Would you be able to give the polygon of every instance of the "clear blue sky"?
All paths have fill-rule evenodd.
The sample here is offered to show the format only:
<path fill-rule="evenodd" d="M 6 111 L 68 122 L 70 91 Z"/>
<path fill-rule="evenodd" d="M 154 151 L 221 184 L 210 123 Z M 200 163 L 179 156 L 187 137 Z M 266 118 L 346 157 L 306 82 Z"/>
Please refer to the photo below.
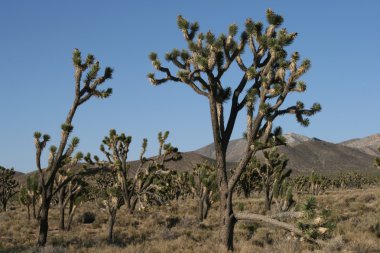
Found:
<path fill-rule="evenodd" d="M 188 1 L 89 1 L 24 1 L 2 0 L 0 4 L 0 86 L 1 90 L 0 109 L 0 165 L 23 171 L 35 170 L 33 132 L 37 130 L 52 135 L 52 144 L 58 144 L 61 125 L 72 101 L 74 88 L 71 55 L 74 48 L 79 48 L 83 54 L 92 53 L 99 59 L 103 67 L 110 66 L 115 69 L 114 78 L 106 85 L 114 88 L 114 94 L 108 99 L 102 101 L 95 99 L 80 108 L 74 120 L 74 135 L 81 138 L 79 150 L 99 155 L 98 146 L 111 127 L 134 137 L 130 154 L 131 160 L 138 157 L 142 138 L 147 137 L 150 141 L 149 154 L 155 154 L 157 147 L 156 135 L 158 131 L 171 130 L 170 141 L 184 151 L 189 151 L 210 143 L 212 139 L 207 101 L 185 86 L 172 83 L 159 87 L 151 87 L 145 75 L 153 70 L 148 57 L 149 52 L 156 51 L 162 58 L 168 50 L 185 47 L 182 35 L 177 29 L 176 16 L 181 14 L 191 21 L 199 21 L 202 31 L 226 32 L 229 23 L 235 23 L 242 27 L 246 18 L 264 21 L 266 8 L 271 8 L 285 18 L 284 26 L 291 32 L 298 32 L 299 36 L 290 50 L 296 50 L 312 61 L 312 68 L 304 78 L 308 84 L 308 92 L 296 97 L 309 105 L 316 101 L 322 103 L 323 111 L 311 119 L 311 125 L 307 128 L 300 127 L 290 116 L 276 122 L 287 132 L 294 132 L 334 142 L 338 142 L 355 137 L 361 137 L 380 132 L 380 120 L 379 113 L 380 34 L 378 15 L 380 8 L 380 1 L 223 1 L 218 0 Z M 241 138 L 245 121 L 241 117 L 234 133 L 234 138 Z M 240 72 L 230 76 L 230 83 L 239 78 Z"/>

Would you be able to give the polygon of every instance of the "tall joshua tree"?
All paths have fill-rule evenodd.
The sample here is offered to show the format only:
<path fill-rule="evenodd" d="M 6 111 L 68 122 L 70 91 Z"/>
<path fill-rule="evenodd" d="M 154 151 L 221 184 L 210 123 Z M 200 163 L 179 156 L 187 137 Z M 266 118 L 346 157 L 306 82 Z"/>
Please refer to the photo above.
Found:
<path fill-rule="evenodd" d="M 4 213 L 7 209 L 7 205 L 9 200 L 10 199 L 18 192 L 17 187 L 18 189 L 19 184 L 14 178 L 15 172 L 13 168 L 9 169 L 3 168 L 5 167 L 0 166 L 0 199 Z"/>
<path fill-rule="evenodd" d="M 68 143 L 70 134 L 73 129 L 72 121 L 77 110 L 81 105 L 88 101 L 91 97 L 106 98 L 112 94 L 112 88 L 101 90 L 100 87 L 104 82 L 112 77 L 113 70 L 109 67 L 105 68 L 104 75 L 98 76 L 100 69 L 100 63 L 96 61 L 93 55 L 89 54 L 84 62 L 82 61 L 81 52 L 75 48 L 72 59 L 75 70 L 74 78 L 75 80 L 75 90 L 74 99 L 65 121 L 61 126 L 61 139 L 58 148 L 55 146 L 51 146 L 47 169 L 43 169 L 41 163 L 41 155 L 51 137 L 47 134 L 43 135 L 39 132 L 34 132 L 34 139 L 36 150 L 36 165 L 38 169 L 41 185 L 41 212 L 39 222 L 40 227 L 37 245 L 42 246 L 46 244 L 48 229 L 48 217 L 50 205 L 53 196 L 55 179 L 59 170 L 64 168 L 71 159 L 72 154 L 79 143 L 79 139 L 75 137 Z M 83 75 L 87 72 L 86 76 L 83 79 Z"/>
<path fill-rule="evenodd" d="M 321 110 L 321 106 L 317 103 L 307 110 L 301 101 L 292 106 L 286 107 L 282 106 L 289 93 L 296 92 L 305 92 L 306 84 L 298 79 L 310 68 L 310 61 L 305 59 L 299 64 L 300 57 L 298 52 L 294 52 L 289 58 L 285 47 L 292 44 L 298 33 L 288 33 L 285 28 L 279 29 L 284 19 L 269 9 L 265 14 L 269 25 L 264 29 L 262 22 L 255 22 L 251 19 L 246 19 L 245 28 L 240 34 L 240 38 L 236 38 L 238 27 L 234 24 L 229 27 L 227 35 L 222 34 L 217 37 L 210 31 L 205 34 L 198 33 L 199 27 L 198 23 L 190 23 L 180 15 L 177 20 L 178 28 L 183 34 L 189 48 L 181 51 L 175 49 L 165 55 L 166 60 L 174 65 L 178 71 L 176 76 L 168 67 L 164 67 L 158 58 L 156 53 L 150 53 L 150 59 L 155 69 L 165 75 L 161 78 L 156 78 L 154 73 L 149 73 L 148 78 L 153 85 L 160 85 L 169 81 L 186 84 L 198 94 L 208 99 L 216 157 L 217 177 L 220 196 L 220 240 L 227 250 L 233 250 L 233 234 L 235 223 L 240 217 L 233 212 L 232 198 L 235 187 L 251 158 L 258 149 L 276 144 L 276 139 L 272 133 L 273 122 L 277 117 L 293 113 L 299 123 L 306 127 L 309 123 L 308 117 Z M 242 155 L 241 159 L 231 175 L 227 172 L 226 161 L 226 152 L 235 124 L 238 114 L 246 107 L 247 133 L 248 144 Z M 241 72 L 241 80 L 237 80 L 235 88 L 225 86 L 223 78 L 235 61 Z M 224 107 L 226 101 L 230 101 L 230 109 L 225 112 Z M 253 56 L 243 57 L 243 51 L 249 51 Z M 248 57 L 253 60 L 247 62 Z"/>

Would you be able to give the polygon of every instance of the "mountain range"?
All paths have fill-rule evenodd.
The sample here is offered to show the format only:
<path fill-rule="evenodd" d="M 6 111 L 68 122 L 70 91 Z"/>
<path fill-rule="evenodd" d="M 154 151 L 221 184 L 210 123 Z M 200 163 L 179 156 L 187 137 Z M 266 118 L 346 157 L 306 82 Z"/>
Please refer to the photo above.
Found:
<path fill-rule="evenodd" d="M 378 155 L 378 147 L 380 147 L 380 133 L 359 139 L 354 139 L 338 143 L 332 143 L 315 138 L 311 138 L 301 135 L 293 133 L 283 135 L 287 141 L 287 145 L 278 147 L 279 151 L 285 154 L 289 159 L 288 167 L 293 169 L 295 173 L 307 173 L 313 170 L 325 174 L 335 174 L 343 172 L 352 171 L 359 172 L 363 174 L 380 174 L 380 170 L 374 167 L 373 162 L 374 156 Z M 237 139 L 230 142 L 227 152 L 226 160 L 231 163 L 238 162 L 247 144 L 245 139 Z M 193 152 L 211 158 L 215 158 L 215 151 L 212 143 Z M 259 151 L 257 155 L 259 158 L 263 155 Z"/>
<path fill-rule="evenodd" d="M 375 156 L 380 156 L 380 152 L 377 151 L 380 146 L 380 134 L 376 134 L 362 138 L 351 139 L 340 143 L 333 143 L 293 133 L 283 134 L 287 141 L 287 145 L 278 147 L 279 151 L 285 154 L 289 158 L 288 167 L 292 169 L 295 174 L 304 174 L 309 173 L 313 170 L 323 174 L 334 174 L 343 173 L 351 171 L 369 175 L 380 175 L 380 170 L 374 167 L 373 162 Z M 169 169 L 183 170 L 190 170 L 197 164 L 206 161 L 210 164 L 215 164 L 215 150 L 212 143 L 194 151 L 182 153 L 182 159 L 176 162 L 171 162 L 167 165 Z M 228 168 L 233 168 L 240 158 L 247 144 L 245 139 L 237 139 L 230 141 L 226 159 Z M 132 168 L 138 165 L 138 161 L 130 161 Z M 17 178 L 22 179 L 24 173 L 17 172 Z M 257 158 L 262 157 L 262 153 L 258 151 Z"/>

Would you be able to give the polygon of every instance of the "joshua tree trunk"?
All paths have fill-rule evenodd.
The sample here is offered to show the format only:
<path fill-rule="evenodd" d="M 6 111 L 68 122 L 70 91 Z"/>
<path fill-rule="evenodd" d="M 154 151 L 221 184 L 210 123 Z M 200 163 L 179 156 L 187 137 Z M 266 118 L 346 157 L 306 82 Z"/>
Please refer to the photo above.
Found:
<path fill-rule="evenodd" d="M 206 219 L 208 217 L 208 213 L 211 206 L 211 202 L 210 201 L 209 196 L 207 196 L 204 201 L 203 215 L 203 219 Z"/>
<path fill-rule="evenodd" d="M 109 221 L 108 236 L 108 240 L 107 240 L 110 245 L 113 241 L 113 230 L 116 218 L 116 214 L 117 210 L 116 208 L 111 208 L 113 209 L 109 210 Z"/>
<path fill-rule="evenodd" d="M 65 230 L 65 208 L 64 201 L 65 187 L 62 187 L 60 191 L 59 190 L 58 198 L 60 215 L 59 228 L 61 231 Z"/>
<path fill-rule="evenodd" d="M 60 206 L 60 217 L 59 228 L 61 231 L 65 230 L 65 210 L 64 206 Z"/>
<path fill-rule="evenodd" d="M 220 200 L 222 216 L 221 219 L 220 240 L 223 246 L 225 247 L 226 251 L 232 251 L 234 248 L 233 242 L 234 230 L 235 225 L 237 221 L 235 218 L 234 213 L 232 207 L 232 198 L 231 194 L 226 191 L 220 191 L 223 192 L 223 196 L 221 196 L 221 202 Z"/>
<path fill-rule="evenodd" d="M 73 202 L 75 201 L 73 196 L 71 196 L 69 203 L 69 209 L 67 227 L 66 226 L 67 231 L 70 231 L 71 229 L 72 221 L 76 210 L 78 206 L 78 205 Z"/>
<path fill-rule="evenodd" d="M 68 231 L 70 231 L 71 230 L 72 222 L 74 215 L 76 207 L 75 205 L 72 211 L 70 211 L 68 219 L 67 230 Z"/>
<path fill-rule="evenodd" d="M 128 198 L 127 198 L 125 202 L 126 202 L 126 207 L 129 214 L 133 214 L 135 210 L 138 199 L 136 196 L 132 196 Z"/>
<path fill-rule="evenodd" d="M 35 199 L 32 200 L 33 218 L 36 219 L 37 218 L 36 211 L 36 205 L 35 201 L 36 203 Z"/>
<path fill-rule="evenodd" d="M 203 215 L 204 211 L 204 200 L 202 196 L 200 199 L 199 197 L 198 215 L 198 219 L 201 223 L 203 221 L 204 217 Z"/>
<path fill-rule="evenodd" d="M 28 222 L 30 222 L 30 205 L 27 205 L 27 212 Z"/>
<path fill-rule="evenodd" d="M 68 232 L 69 230 L 70 232 L 71 228 L 72 223 L 73 215 L 69 215 L 67 229 Z"/>
<path fill-rule="evenodd" d="M 207 218 L 209 209 L 211 205 L 209 197 L 209 192 L 208 190 L 204 190 L 203 195 L 199 198 L 198 215 L 198 220 L 201 222 Z"/>
<path fill-rule="evenodd" d="M 46 244 L 48 231 L 48 215 L 51 199 L 51 195 L 47 196 L 47 192 L 44 190 L 43 189 L 42 195 L 44 195 L 47 197 L 42 198 L 42 202 L 40 210 L 39 221 L 40 228 L 39 233 L 39 235 L 37 245 L 39 246 L 43 246 Z M 49 188 L 46 190 L 49 191 Z"/>
<path fill-rule="evenodd" d="M 265 188 L 265 209 L 266 211 L 270 211 L 271 209 L 271 200 L 272 200 L 269 187 L 267 185 Z"/>

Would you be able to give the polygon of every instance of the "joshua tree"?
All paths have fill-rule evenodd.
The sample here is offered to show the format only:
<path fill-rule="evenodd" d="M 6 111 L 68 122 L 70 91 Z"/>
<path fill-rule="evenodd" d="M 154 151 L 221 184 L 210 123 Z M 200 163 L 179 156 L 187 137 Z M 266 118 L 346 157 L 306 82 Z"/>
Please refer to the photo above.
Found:
<path fill-rule="evenodd" d="M 309 181 L 308 177 L 307 177 L 304 175 L 298 175 L 292 179 L 292 183 L 297 193 L 300 194 L 307 192 L 308 194 L 309 190 L 309 186 L 308 188 Z"/>
<path fill-rule="evenodd" d="M 70 180 L 67 179 L 74 174 L 74 170 L 78 170 L 77 165 L 79 161 L 83 158 L 83 154 L 79 151 L 75 156 L 75 157 L 70 160 L 69 166 L 65 166 L 58 170 L 55 180 L 55 190 L 58 202 L 60 212 L 60 216 L 59 229 L 61 230 L 65 230 L 65 210 L 68 203 L 71 197 L 81 190 L 80 182 L 83 182 L 77 178 L 73 178 Z"/>
<path fill-rule="evenodd" d="M 261 193 L 262 189 L 263 189 L 262 185 L 262 181 L 255 167 L 254 166 L 250 166 L 248 165 L 246 169 L 242 174 L 240 179 L 236 187 L 236 191 L 238 195 L 239 195 L 243 194 L 245 198 L 249 198 L 253 192 Z"/>
<path fill-rule="evenodd" d="M 150 53 L 150 59 L 155 69 L 165 75 L 161 78 L 156 78 L 154 73 L 149 73 L 148 78 L 153 85 L 160 85 L 168 81 L 183 83 L 208 100 L 209 104 L 216 157 L 217 180 L 220 196 L 220 242 L 228 250 L 233 250 L 233 231 L 239 216 L 234 213 L 232 200 L 235 187 L 251 158 L 258 149 L 276 144 L 272 131 L 273 122 L 277 117 L 293 113 L 299 123 L 306 127 L 309 123 L 308 117 L 321 110 L 321 106 L 317 103 L 307 110 L 302 102 L 297 102 L 294 106 L 282 107 L 288 94 L 294 92 L 305 92 L 306 84 L 298 79 L 310 68 L 310 60 L 303 60 L 299 65 L 300 53 L 294 52 L 289 59 L 285 47 L 293 42 L 298 33 L 288 33 L 286 29 L 279 29 L 283 21 L 282 17 L 276 14 L 271 10 L 267 10 L 266 15 L 269 24 L 265 30 L 262 23 L 247 19 L 244 30 L 237 40 L 238 27 L 234 24 L 229 27 L 228 35 L 221 34 L 218 38 L 210 31 L 205 34 L 201 33 L 196 37 L 199 27 L 198 23 L 191 24 L 180 15 L 176 21 L 188 45 L 188 49 L 180 51 L 176 49 L 166 54 L 166 60 L 173 64 L 178 71 L 176 76 L 169 68 L 163 66 L 155 53 Z M 226 151 L 239 113 L 246 107 L 247 137 L 248 144 L 233 174 L 228 174 L 226 164 Z M 223 77 L 227 73 L 234 62 L 242 72 L 241 79 L 237 81 L 234 89 L 225 85 Z M 224 104 L 231 99 L 230 109 L 224 112 Z M 252 53 L 253 57 L 243 57 L 244 50 Z M 245 61 L 249 58 L 253 59 L 250 63 Z"/>
<path fill-rule="evenodd" d="M 106 208 L 109 217 L 108 222 L 108 233 L 107 242 L 111 244 L 113 241 L 114 236 L 113 231 L 116 220 L 117 210 L 124 204 L 120 186 L 118 183 L 117 175 L 116 175 L 115 171 L 111 171 L 111 173 L 101 173 L 96 176 L 97 190 L 96 188 L 97 194 L 96 192 L 97 197 L 101 200 L 100 204 Z"/>
<path fill-rule="evenodd" d="M 5 167 L 0 166 L 0 200 L 2 204 L 2 208 L 4 212 L 7 210 L 7 204 L 10 199 L 11 198 L 17 193 L 18 193 L 17 189 L 19 185 L 19 184 L 14 178 L 15 172 L 13 168 L 9 169 L 3 168 Z"/>
<path fill-rule="evenodd" d="M 59 229 L 61 230 L 65 230 L 65 213 L 66 208 L 69 203 L 69 211 L 68 215 L 69 215 L 67 223 L 68 225 L 66 228 L 68 230 L 70 230 L 73 216 L 78 205 L 80 203 L 82 190 L 86 183 L 81 177 L 74 177 L 66 183 L 68 177 L 72 172 L 70 167 L 67 171 L 63 171 L 59 173 L 56 179 L 56 187 L 60 189 L 57 191 L 58 203 L 59 208 L 60 212 L 60 216 Z M 79 152 L 80 156 L 83 155 Z"/>
<path fill-rule="evenodd" d="M 292 170 L 286 170 L 288 159 L 282 154 L 278 153 L 277 148 L 273 148 L 269 150 L 263 151 L 265 162 L 260 162 L 254 158 L 250 165 L 254 167 L 259 175 L 261 179 L 261 185 L 262 185 L 265 197 L 265 210 L 267 211 L 271 210 L 271 205 L 273 197 L 274 190 L 279 190 L 278 187 L 282 184 L 284 180 L 290 176 Z"/>
<path fill-rule="evenodd" d="M 68 185 L 68 189 L 69 195 L 67 201 L 63 204 L 69 204 L 68 217 L 68 219 L 66 228 L 69 232 L 71 229 L 73 218 L 78 206 L 85 200 L 85 196 L 88 192 L 86 191 L 88 184 L 84 181 L 83 181 L 79 179 L 77 180 L 71 181 Z"/>
<path fill-rule="evenodd" d="M 273 197 L 277 207 L 277 211 L 282 212 L 289 211 L 289 210 L 295 203 L 294 199 L 293 198 L 293 191 L 292 187 L 289 183 L 287 178 L 282 179 L 284 181 L 276 180 L 273 186 Z"/>
<path fill-rule="evenodd" d="M 32 175 L 27 177 L 27 185 L 26 183 L 27 194 L 28 194 L 31 201 L 32 208 L 33 214 L 33 218 L 36 219 L 37 217 L 36 212 L 36 208 L 37 202 L 39 198 L 40 193 L 39 186 L 38 178 L 38 174 L 37 172 Z"/>
<path fill-rule="evenodd" d="M 54 185 L 57 174 L 60 169 L 68 168 L 67 164 L 70 163 L 72 154 L 79 143 L 79 139 L 74 137 L 69 145 L 68 143 L 69 137 L 73 129 L 72 121 L 79 106 L 88 101 L 91 97 L 106 98 L 111 95 L 113 89 L 99 90 L 100 86 L 107 80 L 111 78 L 113 70 L 109 67 L 105 68 L 104 74 L 98 78 L 100 67 L 99 61 L 95 61 L 94 56 L 89 54 L 84 62 L 82 62 L 81 52 L 75 48 L 72 59 L 75 70 L 74 78 L 75 80 L 75 96 L 69 112 L 64 123 L 61 126 L 61 139 L 58 148 L 55 146 L 51 146 L 47 169 L 43 169 L 41 165 L 41 155 L 51 137 L 47 134 L 43 135 L 39 132 L 35 132 L 34 139 L 36 150 L 36 163 L 39 173 L 41 185 L 41 212 L 39 221 L 40 227 L 38 241 L 38 246 L 43 246 L 46 244 L 48 228 L 48 217 L 50 205 L 54 191 Z M 82 79 L 83 75 L 87 71 L 86 76 Z"/>
<path fill-rule="evenodd" d="M 329 179 L 325 176 L 319 174 L 314 171 L 313 170 L 309 177 L 309 186 L 311 194 L 316 195 L 318 195 L 322 193 L 329 187 L 331 183 Z"/>
<path fill-rule="evenodd" d="M 138 165 L 131 169 L 131 163 L 127 163 L 129 147 L 132 140 L 132 136 L 127 136 L 123 133 L 119 134 L 112 128 L 107 136 L 103 140 L 99 150 L 105 154 L 107 161 L 102 161 L 96 156 L 92 159 L 89 153 L 85 157 L 86 162 L 89 164 L 107 165 L 110 169 L 111 174 L 104 178 L 97 179 L 99 185 L 106 189 L 100 192 L 102 195 L 103 203 L 106 207 L 109 213 L 109 231 L 108 242 L 112 244 L 113 238 L 113 227 L 115 223 L 117 211 L 124 204 L 131 215 L 135 210 L 135 208 L 144 209 L 146 204 L 154 202 L 161 204 L 164 198 L 162 195 L 166 193 L 164 185 L 165 183 L 164 176 L 170 175 L 170 171 L 165 169 L 165 163 L 169 161 L 176 161 L 182 157 L 177 148 L 166 142 L 169 135 L 168 131 L 163 134 L 161 131 L 158 135 L 159 147 L 158 157 L 148 158 L 144 157 L 148 143 L 148 139 L 143 139 L 142 148 Z"/>
<path fill-rule="evenodd" d="M 214 167 L 210 166 L 206 163 L 201 164 L 197 164 L 192 173 L 189 174 L 189 181 L 190 187 L 193 193 L 197 196 L 199 200 L 198 211 L 198 218 L 200 222 L 207 218 L 208 212 L 210 207 L 216 196 L 217 191 L 216 172 Z"/>
<path fill-rule="evenodd" d="M 117 184 L 119 185 L 124 202 L 129 212 L 133 213 L 137 205 L 139 209 L 144 208 L 145 204 L 150 201 L 161 202 L 162 197 L 160 193 L 160 181 L 161 177 L 170 173 L 170 171 L 165 169 L 165 163 L 169 161 L 174 161 L 182 158 L 177 148 L 173 147 L 170 143 L 166 143 L 169 133 L 167 130 L 163 135 L 161 131 L 158 135 L 159 147 L 158 156 L 149 159 L 144 156 L 148 145 L 148 140 L 144 138 L 142 145 L 139 162 L 134 171 L 131 168 L 131 164 L 127 163 L 129 147 L 133 137 L 127 136 L 123 133 L 119 135 L 114 129 L 111 129 L 109 135 L 104 138 L 103 143 L 100 147 L 101 152 L 105 154 L 107 161 L 101 163 L 107 163 L 117 174 Z M 90 153 L 85 158 L 88 163 L 93 164 Z M 99 163 L 99 158 L 95 156 L 95 162 Z"/>
<path fill-rule="evenodd" d="M 32 203 L 32 200 L 28 192 L 27 188 L 23 187 L 22 187 L 20 191 L 20 195 L 19 200 L 20 198 L 20 203 L 25 206 L 26 206 L 27 210 L 27 213 L 28 221 L 30 221 L 30 207 Z"/>

